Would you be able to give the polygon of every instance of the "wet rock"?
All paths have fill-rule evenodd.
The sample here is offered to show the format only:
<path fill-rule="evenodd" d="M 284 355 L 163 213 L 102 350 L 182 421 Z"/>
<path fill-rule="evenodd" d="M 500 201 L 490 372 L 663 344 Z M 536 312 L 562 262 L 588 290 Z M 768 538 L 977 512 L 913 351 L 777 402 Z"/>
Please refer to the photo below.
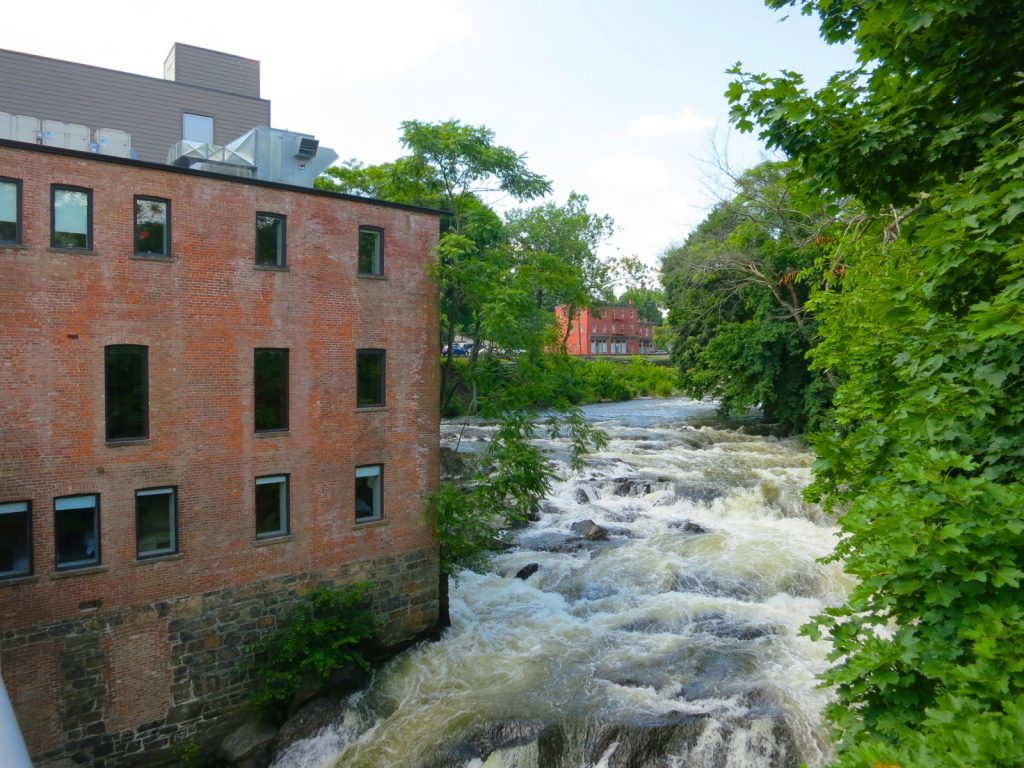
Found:
<path fill-rule="evenodd" d="M 674 591 L 683 592 L 690 592 L 717 597 L 727 597 L 747 601 L 756 601 L 768 597 L 762 585 L 754 582 L 735 579 L 722 579 L 711 576 L 683 573 L 677 577 Z"/>
<path fill-rule="evenodd" d="M 706 534 L 711 532 L 710 530 L 698 524 L 691 521 L 687 521 L 681 526 L 681 530 L 686 533 L 697 535 Z"/>
<path fill-rule="evenodd" d="M 476 464 L 474 457 L 454 450 L 448 447 L 442 446 L 440 450 L 440 479 L 458 483 L 468 480 L 472 474 Z"/>
<path fill-rule="evenodd" d="M 575 490 L 573 494 L 574 501 L 581 504 L 585 504 L 590 503 L 600 497 L 595 490 L 586 486 L 578 486 Z"/>
<path fill-rule="evenodd" d="M 710 504 L 716 500 L 724 497 L 728 495 L 726 490 L 712 485 L 702 484 L 684 483 L 676 482 L 674 488 L 676 500 L 685 500 L 702 504 Z"/>
<path fill-rule="evenodd" d="M 470 742 L 483 756 L 487 756 L 499 749 L 522 745 L 535 741 L 543 729 L 542 725 L 533 721 L 517 719 L 489 724 L 481 729 L 470 738 Z"/>
<path fill-rule="evenodd" d="M 648 633 L 655 634 L 669 632 L 673 632 L 674 628 L 664 622 L 646 618 L 642 618 L 622 625 L 619 629 L 626 632 Z M 629 683 L 620 683 L 624 685 L 629 685 Z"/>
<path fill-rule="evenodd" d="M 218 756 L 226 765 L 235 768 L 263 768 L 269 764 L 271 757 L 271 745 L 279 729 L 268 723 L 257 720 L 245 723 L 227 736 L 219 747 Z"/>
<path fill-rule="evenodd" d="M 694 630 L 719 637 L 740 640 L 751 640 L 766 636 L 777 634 L 779 629 L 772 624 L 747 622 L 737 618 L 728 616 L 724 613 L 711 612 L 695 615 L 690 622 Z"/>
<path fill-rule="evenodd" d="M 673 521 L 667 524 L 668 529 L 678 530 L 687 534 L 698 535 L 711 533 L 711 530 L 692 521 L 685 520 Z"/>
<path fill-rule="evenodd" d="M 540 511 L 545 514 L 557 514 L 563 511 L 558 505 L 550 501 L 546 500 L 541 502 Z"/>
<path fill-rule="evenodd" d="M 530 563 L 522 568 L 515 574 L 515 578 L 526 580 L 531 576 L 538 571 L 540 567 L 538 563 Z"/>
<path fill-rule="evenodd" d="M 634 523 L 639 515 L 635 509 L 619 509 L 617 510 L 605 510 L 604 513 L 607 518 L 615 522 L 624 523 Z"/>
<path fill-rule="evenodd" d="M 636 497 L 645 496 L 658 491 L 668 490 L 673 487 L 673 482 L 670 478 L 656 477 L 644 477 L 632 477 L 616 478 L 612 480 L 612 493 L 617 496 L 624 497 Z"/>
<path fill-rule="evenodd" d="M 578 537 L 561 533 L 544 533 L 537 535 L 521 537 L 518 542 L 520 548 L 530 551 L 560 553 L 572 553 L 578 551 L 586 546 L 586 542 Z"/>
<path fill-rule="evenodd" d="M 645 768 L 664 765 L 770 765 L 774 768 L 795 768 L 800 761 L 792 736 L 785 724 L 770 720 L 723 722 L 713 719 L 709 713 L 674 713 L 638 721 L 611 723 L 573 719 L 545 728 L 538 738 L 537 765 L 547 768 L 567 768 L 601 763 L 612 768 Z M 715 732 L 707 738 L 709 728 Z"/>
<path fill-rule="evenodd" d="M 324 728 L 336 722 L 343 716 L 344 708 L 341 698 L 337 696 L 325 695 L 311 700 L 287 719 L 278 732 L 272 746 L 274 752 L 282 749 L 302 739 L 309 738 Z"/>
<path fill-rule="evenodd" d="M 607 540 L 609 536 L 608 530 L 588 519 L 571 523 L 570 530 L 588 540 L 593 541 L 600 541 Z"/>

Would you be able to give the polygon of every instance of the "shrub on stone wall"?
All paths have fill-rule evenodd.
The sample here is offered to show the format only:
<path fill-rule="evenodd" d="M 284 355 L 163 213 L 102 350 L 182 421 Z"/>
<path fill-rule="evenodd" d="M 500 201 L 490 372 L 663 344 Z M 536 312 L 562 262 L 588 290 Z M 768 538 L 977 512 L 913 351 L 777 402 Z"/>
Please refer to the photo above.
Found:
<path fill-rule="evenodd" d="M 380 622 L 367 605 L 366 592 L 373 585 L 361 582 L 341 589 L 322 587 L 314 589 L 292 608 L 279 623 L 278 629 L 254 647 L 254 676 L 256 681 L 252 704 L 261 715 L 277 719 L 287 714 L 288 707 L 298 695 L 318 690 L 340 675 L 370 667 L 361 649 L 373 636 Z"/>

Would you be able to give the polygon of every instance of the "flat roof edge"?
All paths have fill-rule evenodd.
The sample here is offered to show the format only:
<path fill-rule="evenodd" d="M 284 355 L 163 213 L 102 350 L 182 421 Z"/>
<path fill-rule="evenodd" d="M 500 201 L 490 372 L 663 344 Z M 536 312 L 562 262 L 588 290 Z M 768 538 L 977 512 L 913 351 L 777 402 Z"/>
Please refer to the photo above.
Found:
<path fill-rule="evenodd" d="M 196 177 L 256 186 L 327 197 L 437 216 L 450 215 L 442 210 L 354 195 L 257 179 L 250 179 L 209 171 L 195 170 L 164 164 L 49 146 L 4 139 L 0 139 L 0 147 L 32 153 L 50 154 L 119 165 L 123 165 L 165 172 L 190 175 Z"/>

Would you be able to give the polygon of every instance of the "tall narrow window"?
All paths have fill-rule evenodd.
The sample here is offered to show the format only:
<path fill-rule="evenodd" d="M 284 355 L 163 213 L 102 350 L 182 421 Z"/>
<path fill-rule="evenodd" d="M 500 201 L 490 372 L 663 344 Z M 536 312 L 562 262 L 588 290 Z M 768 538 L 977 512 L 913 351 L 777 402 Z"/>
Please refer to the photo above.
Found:
<path fill-rule="evenodd" d="M 13 179 L 0 178 L 0 243 L 21 243 L 21 182 Z"/>
<path fill-rule="evenodd" d="M 54 185 L 51 188 L 51 246 L 57 248 L 65 248 L 89 250 L 92 248 L 92 190 Z"/>
<path fill-rule="evenodd" d="M 289 349 L 257 348 L 254 354 L 254 414 L 256 431 L 287 430 L 289 425 L 288 403 Z"/>
<path fill-rule="evenodd" d="M 214 140 L 214 122 L 212 117 L 184 112 L 183 115 L 183 125 L 182 136 L 183 140 L 205 144 L 212 144 Z"/>
<path fill-rule="evenodd" d="M 288 505 L 289 507 L 288 475 L 275 475 L 256 478 L 255 506 L 256 510 L 256 532 L 257 538 L 263 538 L 284 535 L 288 533 L 289 527 Z"/>
<path fill-rule="evenodd" d="M 134 248 L 137 255 L 170 256 L 170 204 L 168 200 L 135 196 L 134 228 Z"/>
<path fill-rule="evenodd" d="M 285 267 L 285 228 L 286 218 L 282 215 L 263 213 L 258 213 L 256 217 L 256 264 L 262 266 L 270 266 Z"/>
<path fill-rule="evenodd" d="M 0 579 L 29 575 L 32 569 L 31 524 L 31 504 L 26 501 L 16 502 L 0 503 Z"/>
<path fill-rule="evenodd" d="M 105 348 L 105 391 L 106 437 L 107 441 L 148 438 L 148 347 L 136 345 L 112 345 Z"/>
<path fill-rule="evenodd" d="M 63 497 L 55 499 L 54 506 L 55 514 L 54 523 L 56 566 L 58 570 L 100 564 L 99 511 L 99 497 L 95 494 L 84 495 Z"/>
<path fill-rule="evenodd" d="M 357 407 L 383 406 L 385 402 L 385 351 L 378 349 L 357 350 Z"/>
<path fill-rule="evenodd" d="M 377 227 L 359 226 L 358 256 L 358 270 L 359 274 L 378 275 L 383 275 L 383 230 Z"/>
<path fill-rule="evenodd" d="M 382 515 L 383 494 L 382 465 L 358 466 L 355 471 L 355 522 L 363 522 L 381 519 Z"/>
<path fill-rule="evenodd" d="M 175 487 L 163 487 L 146 489 L 136 491 L 136 524 L 137 558 L 143 558 L 169 554 L 177 552 L 177 495 Z"/>

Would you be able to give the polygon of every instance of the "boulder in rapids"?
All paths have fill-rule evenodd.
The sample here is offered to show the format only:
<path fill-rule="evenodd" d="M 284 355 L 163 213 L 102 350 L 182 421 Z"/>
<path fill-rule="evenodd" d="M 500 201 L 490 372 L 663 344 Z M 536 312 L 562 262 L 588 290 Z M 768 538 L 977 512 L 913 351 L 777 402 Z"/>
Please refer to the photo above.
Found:
<path fill-rule="evenodd" d="M 540 567 L 538 563 L 530 563 L 522 568 L 515 574 L 515 578 L 526 580 L 531 576 L 538 571 Z"/>
<path fill-rule="evenodd" d="M 601 540 L 607 540 L 609 536 L 608 530 L 597 524 L 592 520 L 586 519 L 587 520 L 577 521 L 570 526 L 570 530 L 582 537 L 592 541 Z"/>

